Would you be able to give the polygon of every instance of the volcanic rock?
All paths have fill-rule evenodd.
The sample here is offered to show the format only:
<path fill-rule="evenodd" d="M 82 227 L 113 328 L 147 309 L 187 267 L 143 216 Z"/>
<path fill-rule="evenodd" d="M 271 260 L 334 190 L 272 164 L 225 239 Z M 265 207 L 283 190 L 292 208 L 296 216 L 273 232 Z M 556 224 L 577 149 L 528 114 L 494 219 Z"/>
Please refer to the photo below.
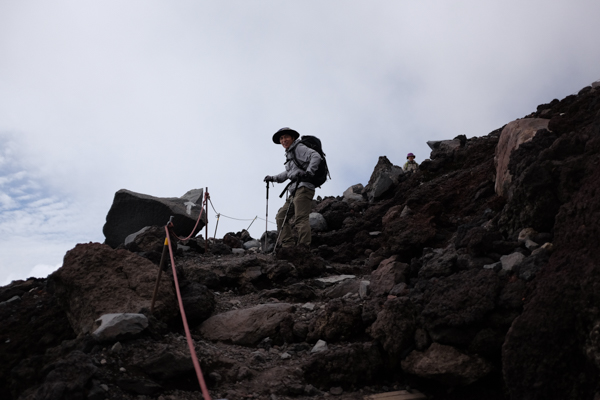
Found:
<path fill-rule="evenodd" d="M 91 334 L 97 341 L 115 341 L 119 339 L 135 336 L 148 327 L 148 319 L 143 314 L 123 313 L 116 313 L 114 314 L 106 314 L 100 317 L 96 322 L 97 329 Z"/>
<path fill-rule="evenodd" d="M 62 267 L 50 276 L 50 283 L 59 302 L 65 310 L 74 331 L 79 334 L 91 333 L 95 321 L 104 314 L 121 313 L 138 313 L 149 312 L 158 271 L 158 267 L 148 260 L 126 250 L 115 250 L 106 245 L 95 243 L 80 244 L 66 254 Z M 177 315 L 177 308 L 173 288 L 167 279 L 159 281 L 159 288 L 154 311 L 155 316 L 164 320 L 169 320 Z"/>
<path fill-rule="evenodd" d="M 393 186 L 399 182 L 399 177 L 404 174 L 401 167 L 392 164 L 386 156 L 381 156 L 371 176 L 367 185 L 363 190 L 370 202 L 378 200 L 387 193 Z"/>
<path fill-rule="evenodd" d="M 283 303 L 278 304 L 266 304 L 242 310 L 236 310 L 214 316 L 203 322 L 199 329 L 200 334 L 207 340 L 215 340 L 245 345 L 254 345 L 258 343 L 266 337 L 274 337 L 277 333 L 283 320 L 293 311 L 294 305 Z"/>
<path fill-rule="evenodd" d="M 315 200 L 312 211 L 324 215 L 329 231 L 314 232 L 312 246 L 279 249 L 275 258 L 257 248 L 233 256 L 226 242 L 239 246 L 239 241 L 212 239 L 210 252 L 204 253 L 204 240 L 171 241 L 177 248 L 174 268 L 167 268 L 159 285 L 158 305 L 153 316 L 147 311 L 158 268 L 150 262 L 164 246 L 164 220 L 141 233 L 119 251 L 100 244 L 78 245 L 66 255 L 64 266 L 49 278 L 14 282 L 0 290 L 0 393 L 8 399 L 138 399 L 144 398 L 201 400 L 189 347 L 197 354 L 212 398 L 247 399 L 294 398 L 298 400 L 321 399 L 336 393 L 347 400 L 357 400 L 411 386 L 433 399 L 591 399 L 600 396 L 600 289 L 600 248 L 597 244 L 600 224 L 600 88 L 588 86 L 575 95 L 541 105 L 524 119 L 549 120 L 548 125 L 508 153 L 509 196 L 498 196 L 494 189 L 497 171 L 494 159 L 503 128 L 469 139 L 462 135 L 436 147 L 415 174 L 400 175 L 385 189 L 388 159 L 380 159 L 364 196 L 372 201 L 355 201 L 339 196 Z M 142 312 L 148 319 L 148 327 L 134 337 L 125 338 L 115 345 L 99 343 L 91 334 L 91 325 L 100 315 L 118 312 Z M 173 270 L 177 275 L 192 334 L 184 337 L 173 290 Z M 254 240 L 245 230 L 232 236 L 244 243 Z M 323 351 L 312 353 L 315 343 L 327 344 Z"/>
<path fill-rule="evenodd" d="M 531 140 L 539 130 L 548 129 L 549 119 L 531 118 L 524 118 L 508 123 L 503 129 L 496 150 L 495 160 L 496 168 L 496 181 L 495 190 L 498 195 L 509 197 L 511 196 L 510 185 L 512 181 L 512 177 L 508 168 L 511 155 L 522 144 Z"/>
<path fill-rule="evenodd" d="M 414 350 L 402 363 L 403 370 L 420 377 L 437 381 L 451 386 L 464 385 L 468 385 L 480 379 L 490 373 L 492 369 L 490 364 L 480 357 L 467 355 L 450 346 L 433 343 L 428 350 L 422 353 Z"/>
<path fill-rule="evenodd" d="M 203 228 L 207 220 L 204 212 L 202 219 L 194 229 L 202 208 L 203 189 L 192 189 L 182 196 L 177 198 L 162 198 L 133 192 L 126 189 L 122 189 L 116 192 L 112 205 L 106 217 L 106 222 L 103 228 L 103 232 L 106 238 L 105 243 L 114 248 L 122 244 L 129 235 L 135 233 L 148 226 L 165 226 L 173 215 L 173 232 L 181 237 L 194 236 Z"/>

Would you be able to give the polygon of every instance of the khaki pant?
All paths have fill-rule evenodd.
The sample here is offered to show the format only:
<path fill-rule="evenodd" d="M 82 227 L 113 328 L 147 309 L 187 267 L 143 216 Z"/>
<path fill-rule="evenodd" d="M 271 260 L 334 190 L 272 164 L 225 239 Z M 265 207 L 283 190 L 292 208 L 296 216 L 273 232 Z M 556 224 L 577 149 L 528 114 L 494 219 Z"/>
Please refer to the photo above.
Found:
<path fill-rule="evenodd" d="M 290 207 L 290 201 L 291 197 L 287 199 L 282 208 L 280 208 L 276 216 L 277 227 L 281 237 L 280 241 L 283 247 L 290 247 L 295 245 L 290 221 L 293 217 L 295 227 L 298 233 L 298 244 L 309 246 L 311 241 L 311 230 L 309 222 L 309 215 L 311 210 L 312 202 L 315 190 L 304 187 L 299 187 L 293 197 L 293 203 Z M 286 213 L 289 206 L 289 211 L 286 219 Z M 283 223 L 285 218 L 285 226 Z"/>

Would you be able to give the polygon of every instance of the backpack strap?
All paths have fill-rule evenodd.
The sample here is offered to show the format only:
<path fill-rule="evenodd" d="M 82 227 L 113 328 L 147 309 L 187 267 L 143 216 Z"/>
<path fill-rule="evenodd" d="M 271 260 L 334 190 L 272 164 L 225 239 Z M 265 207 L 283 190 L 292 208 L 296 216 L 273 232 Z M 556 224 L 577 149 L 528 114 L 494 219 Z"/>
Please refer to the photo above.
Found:
<path fill-rule="evenodd" d="M 292 160 L 298 168 L 306 172 L 307 168 L 303 168 L 298 161 L 296 155 L 296 148 L 294 148 L 292 152 Z M 298 144 L 302 144 L 301 142 Z"/>

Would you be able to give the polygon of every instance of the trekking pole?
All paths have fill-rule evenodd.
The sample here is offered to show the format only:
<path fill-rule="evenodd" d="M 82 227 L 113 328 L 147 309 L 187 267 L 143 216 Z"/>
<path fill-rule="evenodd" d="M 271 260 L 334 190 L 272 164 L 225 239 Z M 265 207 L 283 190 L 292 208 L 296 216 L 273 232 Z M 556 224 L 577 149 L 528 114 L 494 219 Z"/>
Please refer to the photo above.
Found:
<path fill-rule="evenodd" d="M 296 183 L 293 193 L 290 197 L 289 200 L 290 204 L 289 204 L 285 214 L 283 222 L 281 226 L 281 230 L 279 230 L 276 242 L 275 243 L 274 249 L 272 254 L 275 254 L 279 240 L 281 235 L 281 231 L 282 231 L 287 219 L 291 206 L 293 203 L 293 199 L 297 191 L 300 181 L 299 179 Z M 290 184 L 294 182 L 289 182 L 291 183 L 286 186 L 286 189 Z M 280 197 L 284 194 L 282 192 L 282 194 Z"/>
<path fill-rule="evenodd" d="M 269 182 L 266 182 L 266 216 L 265 221 L 266 219 L 265 228 L 265 236 L 264 251 L 266 254 L 268 247 L 268 210 L 269 190 Z"/>

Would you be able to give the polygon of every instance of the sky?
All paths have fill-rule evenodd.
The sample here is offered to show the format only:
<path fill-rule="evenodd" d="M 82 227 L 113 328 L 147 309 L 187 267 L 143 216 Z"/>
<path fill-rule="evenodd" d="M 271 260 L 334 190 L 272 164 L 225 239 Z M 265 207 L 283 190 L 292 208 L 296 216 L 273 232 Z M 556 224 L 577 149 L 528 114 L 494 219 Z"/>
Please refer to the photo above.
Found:
<path fill-rule="evenodd" d="M 352 184 L 367 183 L 380 155 L 401 166 L 408 152 L 416 153 L 418 163 L 430 156 L 426 141 L 482 136 L 536 110 L 537 105 L 570 95 L 600 79 L 599 4 L 597 0 L 542 1 L 420 0 L 244 0 L 196 1 L 116 0 L 88 1 L 0 0 L 0 256 L 0 286 L 27 277 L 44 277 L 61 266 L 64 255 L 78 243 L 104 242 L 102 228 L 116 192 L 121 188 L 158 197 L 179 197 L 191 189 L 208 187 L 213 206 L 221 216 L 215 237 L 249 228 L 252 237 L 260 237 L 280 206 L 282 184 L 270 189 L 267 206 L 264 176 L 283 172 L 284 150 L 270 141 L 274 132 L 285 126 L 321 138 L 332 177 L 315 195 L 339 196 Z M 209 207 L 209 236 L 215 234 L 215 212 Z"/>

